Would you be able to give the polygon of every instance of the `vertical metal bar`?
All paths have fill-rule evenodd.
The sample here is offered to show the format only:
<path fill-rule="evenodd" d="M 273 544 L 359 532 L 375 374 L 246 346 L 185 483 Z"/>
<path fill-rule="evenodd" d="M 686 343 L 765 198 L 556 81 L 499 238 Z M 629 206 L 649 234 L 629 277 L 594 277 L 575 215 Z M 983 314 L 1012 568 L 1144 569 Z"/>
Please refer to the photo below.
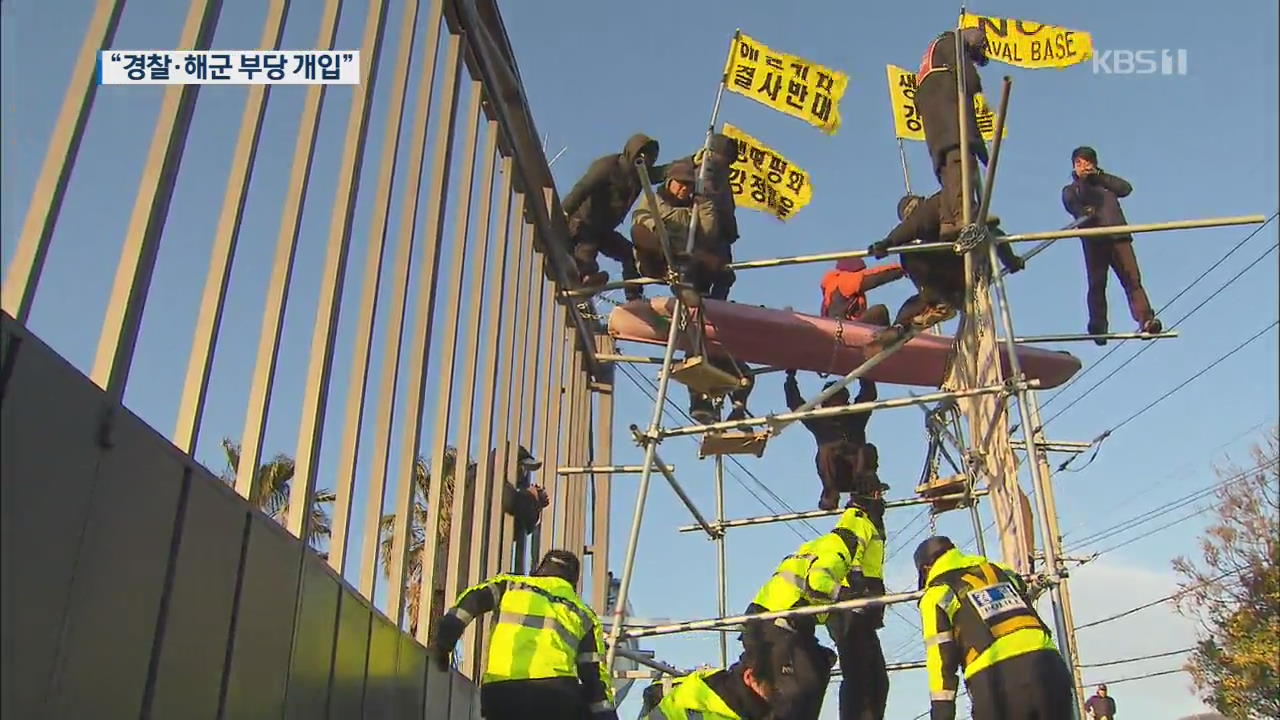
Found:
<path fill-rule="evenodd" d="M 361 299 L 357 315 L 345 409 L 344 425 L 339 447 L 334 504 L 329 544 L 328 563 L 340 574 L 344 573 L 349 536 L 355 477 L 373 346 L 373 327 L 378 308 L 378 300 L 387 245 L 393 186 L 398 168 L 399 149 L 409 88 L 409 72 L 413 59 L 421 0 L 406 0 L 388 101 L 387 116 L 367 243 Z M 428 43 L 425 51 L 431 54 L 429 62 L 433 68 L 438 39 L 438 25 L 428 20 Z M 393 288 L 402 287 L 406 267 L 393 263 L 391 278 Z M 402 318 L 404 303 L 393 291 L 393 315 L 397 310 Z M 441 0 L 435 0 L 427 13 L 428 18 L 438 18 Z M 423 73 L 422 83 L 430 82 L 433 72 Z M 387 340 L 399 347 L 398 331 L 397 338 Z M 400 320 L 391 322 L 398 328 Z M 381 510 L 381 497 L 376 502 Z M 401 256 L 407 261 L 407 252 Z"/>
<path fill-rule="evenodd" d="M 386 26 L 387 0 L 371 0 L 368 7 L 362 47 L 362 79 L 353 90 L 334 201 L 330 218 L 329 235 L 316 310 L 311 348 L 300 414 L 294 478 L 291 482 L 287 528 L 304 542 L 308 540 L 319 456 L 325 423 L 340 309 L 349 256 L 350 242 L 362 167 L 369 131 L 369 124 Z M 369 239 L 370 245 L 382 245 L 382 233 Z M 350 378 L 352 385 L 363 385 L 364 379 Z M 412 35 L 414 27 L 410 24 L 401 31 Z"/>
<path fill-rule="evenodd" d="M 505 436 L 508 399 L 511 394 L 510 377 L 510 360 L 516 315 L 495 306 L 491 311 L 480 367 L 481 396 L 476 411 L 481 422 L 476 435 L 478 442 L 478 465 L 476 475 L 478 485 L 474 531 L 470 545 L 471 550 L 464 583 L 473 584 L 491 575 L 487 566 L 490 556 L 498 553 L 499 544 L 490 540 L 494 524 L 501 521 L 502 506 L 501 479 L 496 470 L 499 451 L 494 443 L 495 428 L 500 424 Z M 509 290 L 515 298 L 519 293 L 521 248 L 510 242 L 513 162 L 511 157 L 500 157 L 501 182 L 496 241 L 498 257 L 488 284 L 495 290 L 501 287 L 504 297 Z M 483 643 L 476 643 L 464 658 L 464 667 L 485 667 Z M 484 637 L 485 617 L 476 619 L 475 636 Z M 502 397 L 503 414 L 495 414 L 495 400 Z"/>
<path fill-rule="evenodd" d="M 428 467 L 431 475 L 426 502 L 428 517 L 436 518 L 442 506 L 448 440 L 451 424 L 450 408 L 454 386 L 455 355 L 458 339 L 459 317 L 461 313 L 464 276 L 467 257 L 472 195 L 483 89 L 481 81 L 471 80 L 463 152 L 463 163 L 459 177 L 459 196 L 454 218 L 455 228 L 453 253 L 448 281 L 449 291 L 443 311 L 445 319 L 444 333 L 441 346 L 444 350 L 436 391 L 436 410 L 432 433 L 432 448 Z M 436 587 L 437 562 L 440 551 L 440 536 L 432 522 L 425 533 L 421 555 L 421 592 L 418 610 L 418 632 L 424 639 L 433 610 L 431 601 Z M 454 478 L 454 496 L 462 494 L 469 458 L 457 455 L 455 447 Z M 462 517 L 452 516 L 451 525 L 462 523 Z"/>
<path fill-rule="evenodd" d="M 248 397 L 236 479 L 236 490 L 243 497 L 252 500 L 257 494 L 257 474 L 279 347 L 281 328 L 285 311 L 304 202 L 314 153 L 326 85 L 315 85 L 307 88 L 297 133 L 290 177 L 286 189 L 273 266 L 267 291 L 253 377 Z M 317 49 L 331 49 L 335 41 L 341 0 L 326 0 L 316 44 Z"/>
<path fill-rule="evenodd" d="M 1037 508 L 1040 515 L 1046 565 L 1051 574 L 1057 574 L 1060 568 L 1056 543 L 1052 541 L 1053 534 L 1050 528 L 1056 524 L 1047 501 L 1048 485 L 1051 480 L 1038 462 L 1029 463 L 1035 491 Z M 995 274 L 993 281 L 999 297 L 1000 312 L 1011 376 L 1020 383 L 1023 377 L 1018 357 L 1012 316 L 1004 280 L 999 274 Z M 1027 456 L 1035 457 L 1041 452 L 1034 431 L 1028 396 L 1029 392 L 1023 385 L 1018 385 L 1017 395 Z M 1049 589 L 1057 636 L 1068 639 L 1072 630 L 1068 624 L 1063 612 L 1059 588 L 1056 584 Z M 1069 639 L 1060 649 L 1068 666 L 1074 667 L 1076 660 Z M 994 267 L 997 262 L 995 243 L 987 243 L 988 261 Z M 1078 699 L 1079 689 L 1072 689 Z"/>
<path fill-rule="evenodd" d="M 530 561 L 535 563 L 541 554 L 553 548 L 553 536 L 555 517 L 555 498 L 558 478 L 555 471 L 556 423 L 556 409 L 559 403 L 560 390 L 559 382 L 566 346 L 564 342 L 565 310 L 555 299 L 554 283 L 548 282 L 547 292 L 552 303 L 549 333 L 544 339 L 544 350 L 547 354 L 547 367 L 541 378 L 543 403 L 539 409 L 538 428 L 539 457 L 543 460 L 542 477 L 550 504 L 544 509 L 537 534 L 536 549 L 531 549 Z"/>
<path fill-rule="evenodd" d="M 902 138 L 898 138 L 897 142 L 904 181 L 904 186 L 906 194 L 911 194 L 911 189 L 908 165 L 905 150 L 904 142 Z"/>
<path fill-rule="evenodd" d="M 98 0 L 81 45 L 58 116 L 55 122 L 13 257 L 0 291 L 0 307 L 20 324 L 26 324 L 69 181 L 99 85 L 96 75 L 99 53 L 111 47 L 126 0 Z"/>
<path fill-rule="evenodd" d="M 213 240 L 208 270 L 198 315 L 173 437 L 174 444 L 189 455 L 195 453 L 207 393 L 212 361 L 221 324 L 230 274 L 243 216 L 243 211 L 256 157 L 262 124 L 270 94 L 271 85 L 249 85 L 218 223 Z M 280 49 L 288 4 L 287 0 L 270 0 L 258 48 Z"/>
<path fill-rule="evenodd" d="M 573 403 L 572 440 L 573 444 L 570 459 L 574 462 L 586 465 L 589 423 L 590 419 L 589 407 L 583 406 L 588 378 L 580 353 L 573 369 Z M 585 475 L 573 476 L 573 481 L 569 486 L 569 509 L 566 515 L 569 521 L 569 548 L 576 554 L 580 556 L 584 555 L 585 546 L 584 537 L 584 523 Z M 582 586 L 580 578 L 580 592 Z"/>
<path fill-rule="evenodd" d="M 544 346 L 540 341 L 550 324 L 548 318 L 548 295 L 541 271 L 542 264 L 541 255 L 534 252 L 532 223 L 523 223 L 523 243 L 527 249 L 529 281 L 525 295 L 526 303 L 531 307 L 536 306 L 533 320 L 522 333 L 523 361 L 518 358 L 514 361 L 521 365 L 519 424 L 514 426 L 517 442 L 533 450 L 537 448 L 534 438 L 534 427 L 539 409 L 537 393 L 537 378 L 547 360 L 543 353 Z M 513 518 L 504 517 L 502 527 L 504 540 L 503 549 L 512 553 L 507 556 L 513 571 L 519 572 L 523 567 L 523 556 L 526 552 L 529 538 L 524 536 L 516 537 Z M 512 465 L 515 449 L 513 442 L 506 445 L 507 454 L 504 458 L 504 478 L 512 477 Z"/>
<path fill-rule="evenodd" d="M 970 515 L 974 530 L 979 555 L 986 557 L 987 554 L 981 519 L 977 506 L 978 502 L 976 498 L 971 498 L 969 505 Z M 972 484 L 973 479 L 969 480 Z"/>
<path fill-rule="evenodd" d="M 431 107 L 441 24 L 440 1 L 435 0 L 426 17 L 426 38 L 415 105 L 395 257 L 391 273 L 390 308 L 374 424 L 373 453 L 367 497 L 358 586 L 364 597 L 373 598 L 383 528 L 386 480 L 389 461 L 391 426 L 395 409 L 415 230 L 418 216 L 427 129 L 432 111 Z M 439 211 L 428 225 L 425 235 L 420 300 L 414 338 L 425 332 L 424 348 L 429 345 L 429 329 L 434 306 L 434 279 L 439 260 Z M 455 115 L 457 77 L 456 60 L 454 66 L 446 66 L 446 78 L 453 78 L 442 90 L 442 109 L 446 117 L 438 132 L 446 133 L 442 151 L 438 144 L 432 172 L 433 189 L 438 191 L 436 203 L 442 206 L 447 196 L 447 175 L 450 161 L 452 129 Z M 416 445 L 407 454 L 409 465 L 401 470 L 411 493 Z M 420 354 L 409 356 L 425 363 Z M 448 51 L 456 58 L 456 47 Z M 331 549 L 330 564 L 336 562 Z M 425 374 L 425 364 L 417 369 Z"/>
<path fill-rule="evenodd" d="M 605 616 L 607 609 L 609 568 L 611 489 L 612 475 L 591 475 L 594 491 L 593 525 L 592 532 L 593 606 L 599 616 Z M 614 411 L 614 371 L 610 370 L 606 381 L 596 384 L 596 437 L 591 465 L 611 465 Z M 612 353 L 617 343 L 608 335 L 597 337 L 600 353 Z"/>
<path fill-rule="evenodd" d="M 200 89 L 199 85 L 172 85 L 166 87 L 122 248 L 104 318 L 91 374 L 92 381 L 106 391 L 109 398 L 117 402 L 122 399 L 139 332 L 157 255 Z M 223 0 L 192 0 L 177 47 L 204 51 L 211 46 Z"/>
<path fill-rule="evenodd" d="M 726 533 L 722 529 L 716 539 L 717 549 L 717 585 L 718 617 L 727 617 L 727 588 Z M 724 495 L 724 456 L 717 454 L 715 458 L 715 470 L 717 523 L 722 523 L 725 518 Z M 721 667 L 728 667 L 728 658 L 727 635 L 719 632 L 721 663 Z"/>
<path fill-rule="evenodd" d="M 560 467 L 564 459 L 573 460 L 576 449 L 576 423 L 575 406 L 577 369 L 579 361 L 576 332 L 567 329 L 564 336 L 566 346 L 565 359 L 560 372 L 560 387 L 559 404 L 556 410 L 554 457 L 549 464 L 550 469 Z M 554 546 L 572 550 L 569 543 L 572 526 L 572 513 L 571 502 L 573 485 L 576 478 L 552 473 L 557 479 L 555 498 L 553 502 L 556 518 Z"/>
<path fill-rule="evenodd" d="M 527 410 L 519 396 L 525 367 L 523 350 L 527 340 L 533 305 L 525 296 L 531 296 L 532 270 L 532 248 L 524 243 L 523 228 L 524 194 L 515 193 L 514 218 L 507 216 L 503 238 L 515 256 L 515 282 L 510 290 L 512 301 L 503 315 L 504 323 L 500 335 L 499 373 L 495 383 L 496 390 L 493 402 L 493 430 L 486 459 L 491 458 L 490 467 L 492 494 L 488 510 L 489 520 L 485 528 L 487 554 L 481 574 L 486 577 L 496 574 L 509 563 L 504 536 L 505 515 L 503 508 L 504 485 L 510 476 L 508 444 L 518 443 L 519 420 Z M 503 169 L 508 174 L 514 171 L 513 163 L 508 158 Z M 515 342 L 517 335 L 521 337 L 519 345 Z M 512 233 L 511 223 L 518 225 Z"/>
<path fill-rule="evenodd" d="M 676 342 L 682 315 L 684 311 L 683 304 L 677 299 L 674 305 L 657 388 L 653 412 L 646 436 L 644 467 L 640 478 L 624 562 L 623 572 L 620 582 L 607 654 L 606 670 L 612 673 L 624 621 L 628 596 L 645 504 L 654 464 L 662 414 L 666 400 Z"/>
<path fill-rule="evenodd" d="M 496 342 L 497 318 L 491 318 L 491 330 L 481 339 L 483 303 L 479 300 L 502 281 L 506 246 L 500 243 L 494 250 L 496 257 L 491 257 L 489 235 L 492 212 L 494 169 L 497 162 L 498 121 L 489 120 L 487 128 L 480 185 L 481 198 L 476 208 L 479 215 L 476 224 L 470 286 L 467 292 L 470 302 L 464 322 L 468 338 L 457 350 L 463 363 L 457 407 L 459 423 L 456 442 L 457 454 L 465 471 L 455 480 L 449 542 L 446 552 L 445 580 L 446 596 L 450 599 L 471 584 L 470 557 L 480 552 L 481 542 L 476 532 L 480 525 L 478 512 L 488 508 L 476 500 L 485 496 L 478 486 L 487 480 L 480 471 L 487 464 L 488 448 L 480 444 L 475 475 L 468 472 L 472 450 L 471 438 L 475 413 L 477 373 L 482 352 L 489 357 L 488 364 L 492 366 Z M 469 624 L 462 637 L 461 671 L 476 681 L 474 662 L 476 625 Z M 485 406 L 480 412 L 487 415 L 491 408 Z M 499 274 L 491 277 L 487 274 L 491 269 Z M 482 442 L 487 442 L 487 435 L 482 435 Z"/>
<path fill-rule="evenodd" d="M 412 504 L 416 489 L 414 470 L 421 436 L 425 386 L 434 316 L 441 239 L 443 235 L 444 209 L 448 195 L 461 67 L 461 38 L 450 32 L 446 42 L 441 108 L 443 115 L 436 128 L 430 181 L 426 197 L 431 199 L 427 209 L 422 264 L 420 270 L 407 377 L 406 396 L 409 400 L 396 466 L 401 474 L 396 492 L 390 561 L 388 571 L 388 616 L 400 625 L 403 614 L 409 531 L 415 510 Z M 369 586 L 373 586 L 378 538 L 372 525 L 367 524 L 364 553 Z M 380 468 L 375 458 L 374 482 L 386 471 L 385 463 Z M 407 207 L 403 219 L 409 233 L 414 229 Z M 389 407 L 385 420 L 390 423 Z"/>
<path fill-rule="evenodd" d="M 966 94 L 965 70 L 966 66 L 963 41 L 961 35 L 965 11 L 962 5 L 960 17 L 954 34 L 955 46 L 955 67 L 954 71 L 956 75 L 959 135 L 962 176 L 962 228 L 970 223 L 972 216 L 972 194 L 971 185 L 972 159 L 970 155 L 969 130 L 969 115 L 972 110 L 972 101 Z"/>

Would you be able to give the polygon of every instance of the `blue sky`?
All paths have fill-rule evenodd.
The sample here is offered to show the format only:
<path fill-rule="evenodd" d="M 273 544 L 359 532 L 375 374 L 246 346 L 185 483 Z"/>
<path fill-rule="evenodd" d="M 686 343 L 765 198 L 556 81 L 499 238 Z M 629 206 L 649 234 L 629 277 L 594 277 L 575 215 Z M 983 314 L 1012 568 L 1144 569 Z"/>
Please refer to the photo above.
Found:
<path fill-rule="evenodd" d="M 624 4 L 557 0 L 501 3 L 539 131 L 548 136 L 562 195 L 594 157 L 619 150 L 630 133 L 643 131 L 661 140 L 663 160 L 690 152 L 701 141 L 730 37 L 736 27 L 774 47 L 848 72 L 842 129 L 834 138 L 737 95 L 726 95 L 720 118 L 772 145 L 813 175 L 814 202 L 786 224 L 744 210 L 736 254 L 744 259 L 865 247 L 888 231 L 902 186 L 884 79 L 884 64 L 913 67 L 933 34 L 954 21 L 956 7 L 816 2 L 792 5 L 729 2 Z M 1009 129 L 993 204 L 1010 232 L 1056 228 L 1068 220 L 1058 200 L 1074 145 L 1094 145 L 1104 168 L 1134 183 L 1124 210 L 1134 222 L 1273 212 L 1276 208 L 1276 7 L 1262 2 L 1225 11 L 1190 4 L 994 2 L 974 9 L 1091 31 L 1096 49 L 1187 49 L 1186 77 L 1096 75 L 1089 66 L 1033 71 L 992 64 L 981 72 L 991 89 L 1005 72 L 1013 78 Z M 1056 478 L 1058 502 L 1067 544 L 1213 483 L 1215 464 L 1247 460 L 1247 446 L 1276 419 L 1276 332 L 1272 331 L 1117 432 L 1088 468 Z M 75 365 L 87 370 L 162 89 L 106 87 L 100 91 L 30 325 Z M 244 88 L 204 88 L 165 235 L 127 403 L 166 435 L 173 426 L 193 320 L 243 101 Z M 303 88 L 273 90 L 237 260 L 198 458 L 219 471 L 218 438 L 239 435 Z M 29 2 L 5 3 L 0 118 L 3 122 L 2 262 L 7 266 L 88 12 L 87 4 Z M 1087 440 L 1116 424 L 1277 319 L 1277 264 L 1271 253 L 1179 327 L 1183 337 L 1158 344 L 1048 425 L 1053 439 Z M 312 173 L 264 453 L 292 451 L 336 166 L 351 90 L 338 87 L 326 93 L 317 160 Z M 637 613 L 647 617 L 707 617 L 716 614 L 714 544 L 673 528 L 690 520 L 660 480 L 650 496 L 632 596 Z M 1201 516 L 1116 550 L 1072 575 L 1077 621 L 1087 622 L 1172 592 L 1171 557 L 1194 552 Z M 1009 282 L 1018 334 L 1081 333 L 1084 324 L 1083 275 L 1078 240 L 1057 243 Z M 1248 233 L 1245 227 L 1140 236 L 1136 248 L 1151 299 L 1159 308 Z M 1080 634 L 1083 662 L 1095 663 L 1189 646 L 1195 627 L 1161 607 Z M 814 508 L 818 492 L 811 438 L 797 427 L 771 442 L 765 457 L 743 465 L 793 509 Z M 775 525 L 734 531 L 729 538 L 729 607 L 742 609 L 777 561 L 802 541 L 790 527 Z M 926 448 L 918 409 L 878 412 L 869 427 L 894 497 L 909 495 Z M 733 292 L 737 301 L 814 311 L 823 265 L 743 272 Z M 1181 717 L 1199 709 L 1184 675 L 1114 685 L 1119 704 L 1131 717 Z M 123 48 L 173 47 L 185 7 L 160 0 L 132 0 L 115 43 Z M 320 482 L 335 462 L 358 280 L 347 283 Z M 1277 241 L 1273 222 L 1162 314 L 1168 321 L 1183 316 Z M 701 509 L 715 508 L 710 462 L 698 462 L 691 441 L 675 439 L 661 448 Z M 257 46 L 263 10 L 255 0 L 227 0 L 214 47 L 236 49 Z M 660 657 L 685 667 L 718 661 L 718 644 L 712 635 L 689 635 L 652 642 Z M 908 545 L 888 563 L 891 587 L 909 583 L 909 540 L 924 524 L 913 509 L 889 516 L 890 548 Z M 928 706 L 922 675 L 908 672 L 893 676 L 888 718 L 909 720 Z M 919 658 L 919 643 L 906 606 L 890 616 L 881 638 L 891 661 Z M 319 5 L 294 3 L 283 46 L 314 48 Z M 1137 350 L 1129 343 L 1061 397 L 1043 393 L 1046 418 Z M 388 45 L 364 171 L 375 171 L 385 117 L 392 44 Z M 635 477 L 616 478 L 613 546 L 619 554 L 628 530 Z M 620 375 L 617 426 L 648 420 L 650 401 Z M 733 478 L 755 485 L 731 463 L 726 515 L 737 517 L 767 513 Z M 364 184 L 357 207 L 350 273 L 362 270 L 373 183 Z M 1085 671 L 1086 683 L 1176 668 L 1176 657 Z M 358 47 L 366 3 L 345 2 L 336 47 Z M 764 377 L 750 404 L 758 413 L 782 408 L 781 377 Z M 922 144 L 907 147 L 914 186 L 934 189 Z M 971 537 L 967 517 L 954 513 L 939 518 L 938 530 L 961 540 Z M 901 281 L 878 291 L 875 299 L 895 309 L 911 290 Z M 1112 328 L 1131 329 L 1118 286 L 1112 281 Z M 1175 514 L 1080 550 L 1100 550 L 1181 516 Z M 1079 343 L 1066 347 L 1091 367 L 1108 350 Z M 639 450 L 619 435 L 614 460 L 638 462 Z M 387 43 L 396 43 L 403 0 L 394 0 Z M 810 374 L 800 379 L 806 394 L 822 386 Z M 833 693 L 822 716 L 836 717 Z M 883 398 L 905 391 L 882 386 Z"/>

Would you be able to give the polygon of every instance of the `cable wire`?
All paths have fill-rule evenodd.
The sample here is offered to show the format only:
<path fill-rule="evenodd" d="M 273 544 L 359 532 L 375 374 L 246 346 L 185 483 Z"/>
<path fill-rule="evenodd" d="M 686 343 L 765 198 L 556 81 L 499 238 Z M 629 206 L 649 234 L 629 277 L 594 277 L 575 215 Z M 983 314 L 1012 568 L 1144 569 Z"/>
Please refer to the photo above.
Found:
<path fill-rule="evenodd" d="M 1129 663 L 1146 660 L 1155 659 L 1177 655 L 1189 652 L 1195 649 L 1194 647 L 1188 647 L 1177 650 L 1142 656 L 1104 662 L 1087 664 L 1081 664 L 1077 667 L 1085 668 L 1103 667 Z"/>
<path fill-rule="evenodd" d="M 1242 571 L 1232 570 L 1210 579 L 1182 589 L 1169 595 L 1102 619 L 1076 626 L 1075 630 L 1078 631 L 1111 622 L 1128 616 L 1148 608 L 1153 607 L 1178 598 L 1194 590 Z"/>

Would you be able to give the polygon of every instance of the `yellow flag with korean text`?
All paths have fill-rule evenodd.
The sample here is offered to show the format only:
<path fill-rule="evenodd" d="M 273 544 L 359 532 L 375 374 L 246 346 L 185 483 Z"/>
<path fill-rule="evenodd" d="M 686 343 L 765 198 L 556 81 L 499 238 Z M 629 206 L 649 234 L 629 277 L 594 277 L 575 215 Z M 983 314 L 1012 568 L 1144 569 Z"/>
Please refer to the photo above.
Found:
<path fill-rule="evenodd" d="M 839 102 L 848 86 L 848 76 L 843 72 L 817 64 L 794 55 L 776 51 L 748 36 L 739 33 L 732 44 L 726 66 L 726 86 L 730 91 L 746 96 L 774 109 L 803 120 L 830 134 L 834 134 L 840 126 Z"/>
<path fill-rule="evenodd" d="M 725 122 L 722 133 L 738 142 L 738 156 L 730 168 L 729 183 L 737 207 L 760 210 L 785 221 L 809 203 L 812 197 L 811 179 L 807 172 L 791 163 L 779 153 L 738 128 Z"/>
<path fill-rule="evenodd" d="M 922 122 L 914 103 L 916 88 L 916 73 L 893 65 L 888 65 L 887 69 L 889 93 L 894 120 L 895 136 L 906 140 L 925 141 L 925 135 Z M 994 138 L 995 122 L 995 112 L 990 108 L 982 94 L 978 93 L 974 98 L 977 125 L 983 139 L 989 142 Z M 1002 136 L 1007 137 L 1008 126 L 1006 122 Z"/>
<path fill-rule="evenodd" d="M 1092 37 L 1089 33 L 1030 21 L 965 14 L 962 19 L 962 28 L 979 27 L 984 31 L 987 55 L 991 60 L 1023 68 L 1063 68 L 1090 60 L 1093 55 Z"/>

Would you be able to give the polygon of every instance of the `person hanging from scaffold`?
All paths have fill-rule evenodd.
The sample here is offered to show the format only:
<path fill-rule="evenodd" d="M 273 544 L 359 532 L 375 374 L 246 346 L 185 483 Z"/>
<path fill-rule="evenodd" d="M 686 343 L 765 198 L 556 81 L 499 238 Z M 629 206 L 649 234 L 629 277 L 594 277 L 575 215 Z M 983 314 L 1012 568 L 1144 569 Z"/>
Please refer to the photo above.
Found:
<path fill-rule="evenodd" d="M 688 157 L 668 165 L 663 185 L 654 194 L 658 213 L 671 245 L 671 254 L 678 267 L 676 288 L 687 307 L 700 307 L 702 296 L 725 300 L 734 279 L 732 270 L 728 269 L 730 236 L 736 238 L 736 222 L 728 228 L 723 220 L 733 217 L 732 210 L 723 204 L 727 192 L 716 192 L 720 180 L 736 153 L 733 139 L 717 135 L 709 157 L 694 156 L 707 164 L 708 186 L 702 194 L 696 194 L 698 166 Z M 646 200 L 634 212 L 631 232 L 640 274 L 650 277 L 666 277 L 670 269 L 654 213 Z M 733 407 L 728 420 L 741 420 L 749 416 L 746 403 L 754 384 L 752 375 L 744 372 L 729 356 L 706 353 L 706 362 L 735 381 L 729 396 Z M 717 423 L 720 419 L 710 395 L 690 387 L 690 415 L 701 424 Z M 684 253 L 685 242 L 691 221 L 695 225 L 692 253 Z"/>
<path fill-rule="evenodd" d="M 822 510 L 833 510 L 839 506 L 841 493 L 852 493 L 874 478 L 878 485 L 878 453 L 875 445 L 867 442 L 866 429 L 871 415 L 869 411 L 829 417 L 808 418 L 801 421 L 813 435 L 817 444 L 815 463 L 823 488 L 818 505 Z M 833 407 L 874 401 L 878 397 L 875 381 L 860 377 L 858 394 L 851 403 L 849 391 L 843 388 L 822 403 L 822 407 Z M 796 411 L 806 403 L 801 394 L 794 370 L 788 369 L 784 383 L 784 393 L 789 410 Z M 834 381 L 825 385 L 824 390 L 832 385 Z"/>

